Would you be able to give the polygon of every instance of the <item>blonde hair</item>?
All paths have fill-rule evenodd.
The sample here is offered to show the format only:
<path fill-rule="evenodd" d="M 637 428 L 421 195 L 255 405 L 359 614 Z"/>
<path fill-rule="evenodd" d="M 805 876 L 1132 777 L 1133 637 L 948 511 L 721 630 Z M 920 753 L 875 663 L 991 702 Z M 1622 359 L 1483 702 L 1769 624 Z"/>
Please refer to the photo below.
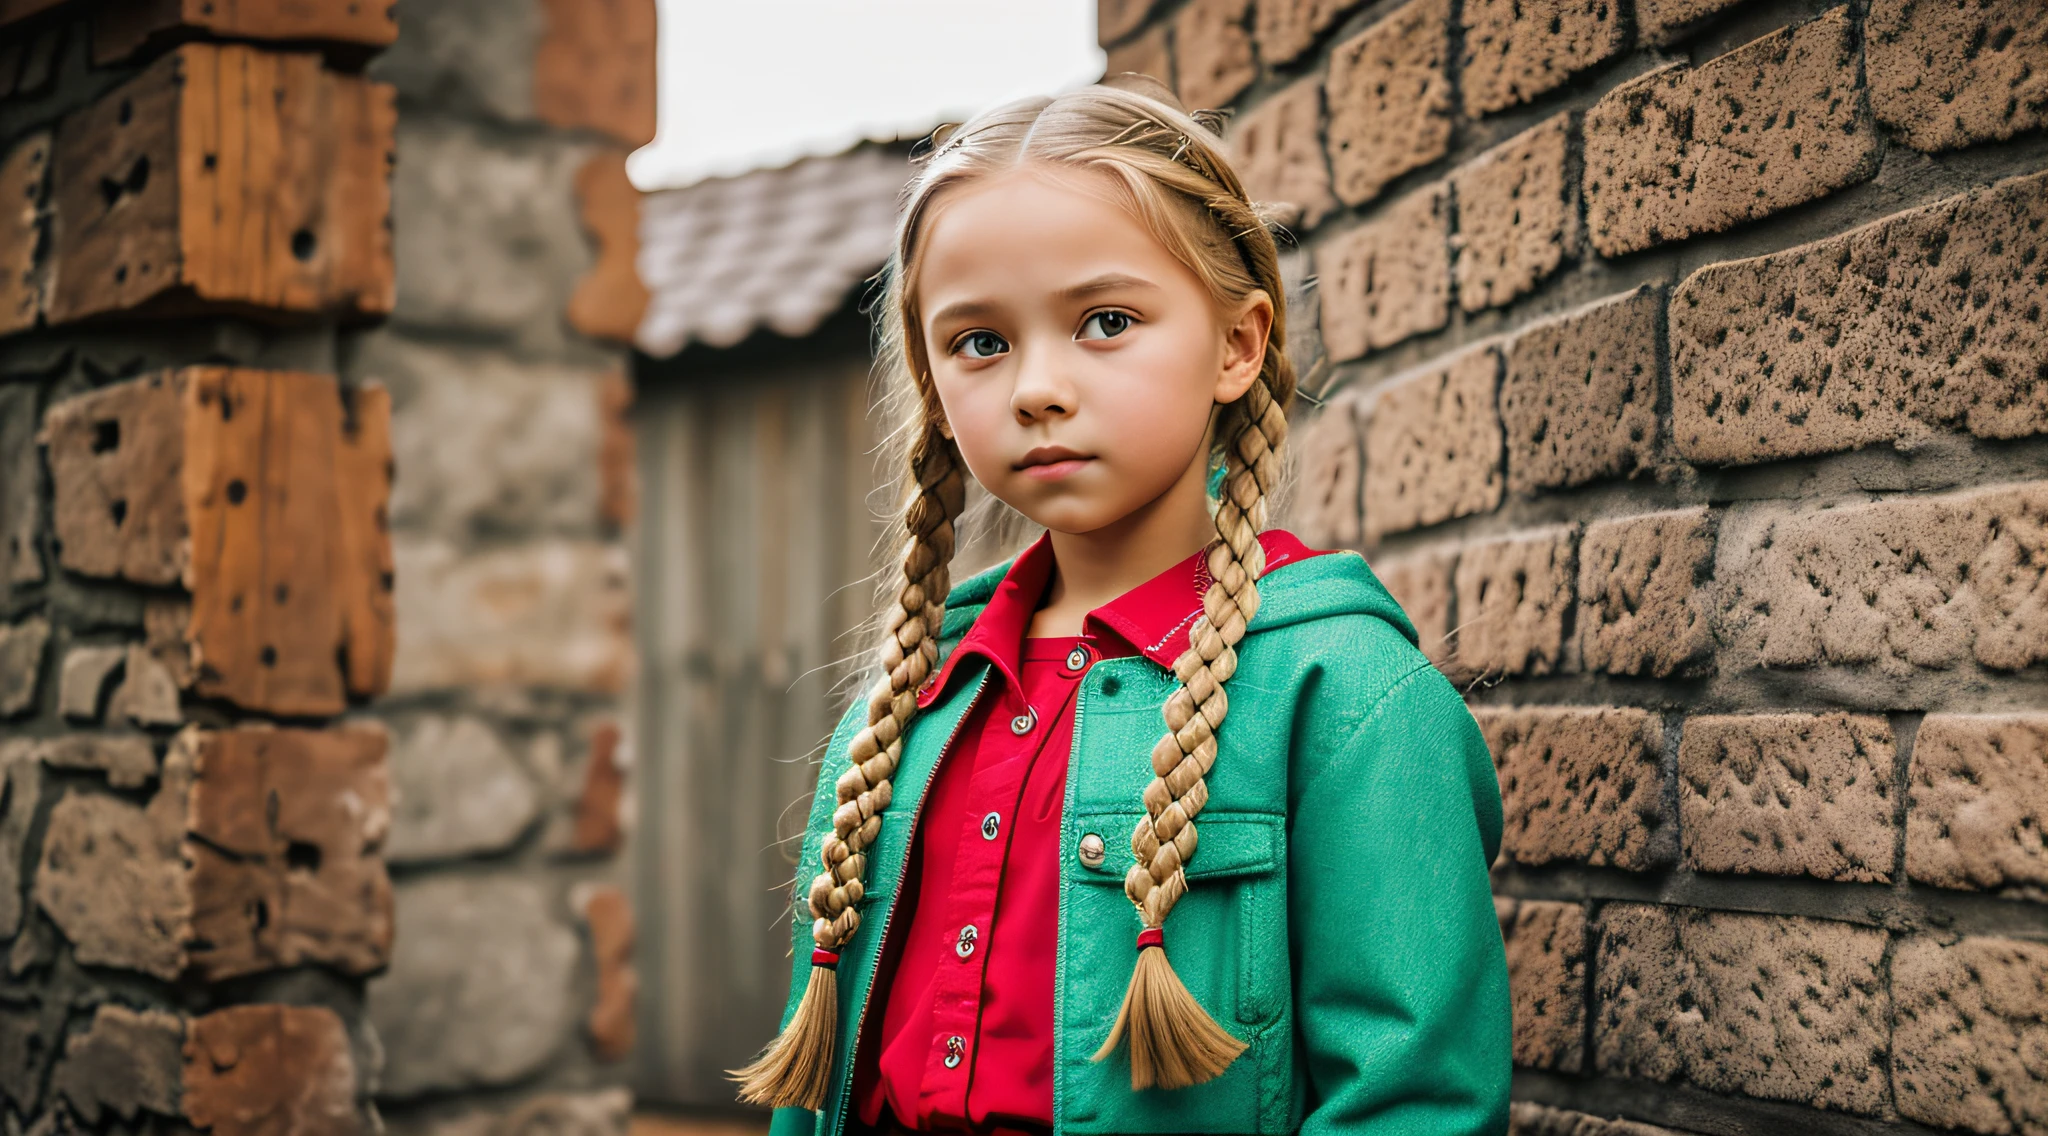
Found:
<path fill-rule="evenodd" d="M 1258 608 L 1268 499 L 1278 490 L 1295 374 L 1286 354 L 1284 294 L 1274 236 L 1225 159 L 1214 112 L 1188 113 L 1160 83 L 1127 74 L 1062 96 L 1016 101 L 934 135 L 906 189 L 878 325 L 886 405 L 901 425 L 889 440 L 901 472 L 902 570 L 880 618 L 879 676 L 868 693 L 867 724 L 851 741 L 848 764 L 835 780 L 838 803 L 808 895 L 816 946 L 809 983 L 791 1023 L 753 1064 L 735 1072 L 747 1101 L 778 1106 L 821 1108 L 833 1061 L 837 952 L 859 929 L 867 855 L 877 837 L 920 687 L 938 667 L 939 639 L 968 476 L 956 444 L 941 433 L 943 413 L 929 374 L 916 295 L 918 258 L 932 203 L 946 188 L 1031 163 L 1099 171 L 1120 204 L 1205 285 L 1220 312 L 1234 311 L 1258 291 L 1271 298 L 1273 317 L 1260 374 L 1244 396 L 1218 409 L 1212 438 L 1225 470 L 1207 561 L 1212 580 L 1174 672 L 1180 683 L 1163 708 L 1167 729 L 1151 753 L 1155 778 L 1146 786 L 1125 888 L 1140 917 L 1138 961 L 1123 1004 L 1097 1061 L 1129 1039 L 1133 1087 L 1181 1088 L 1219 1075 L 1244 1047 L 1201 1008 L 1165 961 L 1161 928 L 1187 886 L 1184 869 L 1196 849 L 1196 828 L 1227 707 L 1224 686 L 1237 666 L 1235 648 Z"/>

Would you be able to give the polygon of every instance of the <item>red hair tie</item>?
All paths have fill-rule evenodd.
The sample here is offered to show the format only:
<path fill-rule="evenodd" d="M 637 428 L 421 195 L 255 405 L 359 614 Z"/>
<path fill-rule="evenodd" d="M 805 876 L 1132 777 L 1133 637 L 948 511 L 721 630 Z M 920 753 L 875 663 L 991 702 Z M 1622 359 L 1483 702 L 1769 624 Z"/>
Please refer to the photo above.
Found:
<path fill-rule="evenodd" d="M 812 965 L 816 967 L 822 967 L 828 969 L 835 969 L 840 957 L 838 953 L 820 948 L 814 948 L 811 959 Z"/>
<path fill-rule="evenodd" d="M 1137 937 L 1137 946 L 1140 951 L 1149 947 L 1155 947 L 1163 949 L 1163 928 L 1147 928 L 1140 931 Z"/>

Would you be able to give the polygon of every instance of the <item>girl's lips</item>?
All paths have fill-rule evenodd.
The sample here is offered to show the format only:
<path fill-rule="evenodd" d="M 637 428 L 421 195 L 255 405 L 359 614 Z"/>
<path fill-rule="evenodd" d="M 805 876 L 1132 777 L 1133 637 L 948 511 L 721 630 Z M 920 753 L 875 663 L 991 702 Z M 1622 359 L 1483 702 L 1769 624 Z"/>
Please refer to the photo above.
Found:
<path fill-rule="evenodd" d="M 1067 477 L 1087 464 L 1093 458 L 1071 458 L 1045 463 L 1025 466 L 1020 471 L 1024 476 L 1043 481 L 1051 481 Z"/>

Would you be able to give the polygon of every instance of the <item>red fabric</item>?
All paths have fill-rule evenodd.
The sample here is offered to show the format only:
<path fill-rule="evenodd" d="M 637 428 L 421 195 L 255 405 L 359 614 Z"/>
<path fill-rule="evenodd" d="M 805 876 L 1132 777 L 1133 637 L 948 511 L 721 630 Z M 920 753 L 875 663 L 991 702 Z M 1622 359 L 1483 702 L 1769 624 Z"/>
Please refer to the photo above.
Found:
<path fill-rule="evenodd" d="M 1057 938 L 1058 856 L 1074 695 L 1088 666 L 1099 658 L 1143 654 L 1166 667 L 1183 651 L 1209 579 L 1200 552 L 1086 615 L 1080 636 L 1027 638 L 1024 633 L 1041 602 L 1054 565 L 1049 538 L 1043 536 L 1018 556 L 969 632 L 919 694 L 920 707 L 939 698 L 963 658 L 980 657 L 992 664 L 987 684 L 935 771 L 918 817 L 902 887 L 882 952 L 855 1065 L 854 1098 L 862 1123 L 879 1125 L 885 1105 L 905 1127 L 927 1131 L 973 1128 L 987 1133 L 1041 1128 L 1051 1124 L 1053 1060 L 1052 1000 Z M 1317 554 L 1280 529 L 1262 534 L 1269 570 Z M 962 928 L 973 926 L 972 949 L 961 955 Z"/>

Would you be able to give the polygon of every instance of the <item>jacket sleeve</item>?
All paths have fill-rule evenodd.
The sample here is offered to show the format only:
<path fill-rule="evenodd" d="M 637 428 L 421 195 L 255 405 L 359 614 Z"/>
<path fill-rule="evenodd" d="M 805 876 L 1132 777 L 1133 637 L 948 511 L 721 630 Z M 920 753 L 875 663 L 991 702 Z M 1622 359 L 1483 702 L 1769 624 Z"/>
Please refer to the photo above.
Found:
<path fill-rule="evenodd" d="M 1509 998 L 1504 950 L 1490 894 L 1488 867 L 1498 849 L 1503 815 L 1494 767 L 1478 726 L 1449 681 L 1424 662 L 1389 687 L 1343 741 L 1299 768 L 1289 840 L 1289 914 L 1296 1016 L 1309 1086 L 1301 1134 L 1363 1133 L 1411 1136 L 1505 1132 L 1511 1067 Z"/>

